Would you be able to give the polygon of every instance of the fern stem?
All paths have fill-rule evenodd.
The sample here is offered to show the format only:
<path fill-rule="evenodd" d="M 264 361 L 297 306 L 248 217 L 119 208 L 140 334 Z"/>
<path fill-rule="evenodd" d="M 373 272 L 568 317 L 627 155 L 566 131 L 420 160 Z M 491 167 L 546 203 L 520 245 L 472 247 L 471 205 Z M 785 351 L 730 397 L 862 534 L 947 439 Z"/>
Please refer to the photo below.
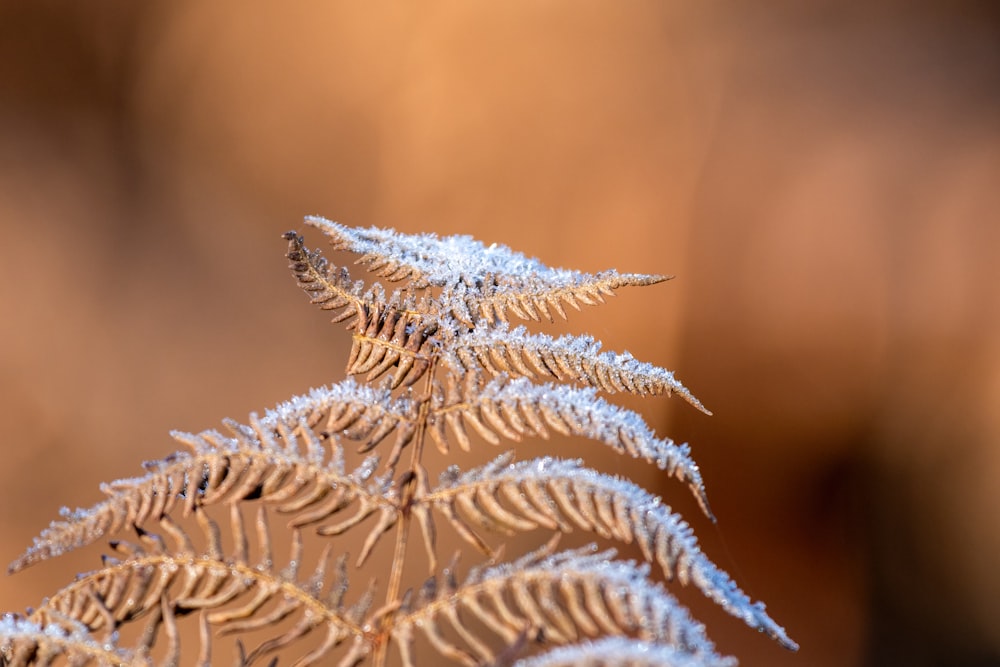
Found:
<path fill-rule="evenodd" d="M 415 435 L 410 467 L 410 472 L 416 474 L 422 462 L 422 453 L 425 439 L 428 416 L 430 411 L 434 380 L 438 355 L 432 355 L 429 364 L 425 379 L 424 391 L 421 397 L 417 418 L 417 429 Z"/>
<path fill-rule="evenodd" d="M 418 487 L 418 480 L 422 478 L 421 461 L 432 394 L 436 362 L 437 358 L 433 355 L 426 375 L 424 391 L 420 399 L 417 421 L 417 425 L 409 470 L 399 477 L 401 516 L 397 530 L 389 580 L 386 593 L 386 604 L 390 605 L 398 601 L 402 578 L 405 553 L 407 545 L 413 497 Z M 379 640 L 375 647 L 373 663 L 376 667 L 384 667 L 387 659 L 388 641 L 388 630 L 382 627 L 379 633 Z M 387 624 L 391 622 L 391 614 L 382 620 Z"/>
<path fill-rule="evenodd" d="M 402 565 L 406 549 L 409 524 L 409 512 L 404 509 L 403 517 L 399 524 L 396 536 L 391 570 L 386 599 L 388 605 L 398 601 L 398 592 L 400 587 L 402 574 Z M 376 667 L 382 667 L 386 666 L 389 638 L 390 634 L 387 626 L 391 623 L 391 619 L 395 612 L 391 612 L 382 618 L 382 627 L 378 628 L 378 635 L 374 650 L 373 663 Z"/>

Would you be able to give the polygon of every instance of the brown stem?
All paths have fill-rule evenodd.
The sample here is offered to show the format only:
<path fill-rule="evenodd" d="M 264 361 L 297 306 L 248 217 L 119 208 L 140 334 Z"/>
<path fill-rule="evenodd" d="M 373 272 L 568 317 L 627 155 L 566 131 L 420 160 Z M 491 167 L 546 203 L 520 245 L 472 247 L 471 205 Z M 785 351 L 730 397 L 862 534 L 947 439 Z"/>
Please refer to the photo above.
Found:
<path fill-rule="evenodd" d="M 428 417 L 431 403 L 436 357 L 432 357 L 426 376 L 424 391 L 420 399 L 410 468 L 399 477 L 399 494 L 401 515 L 397 531 L 389 579 L 386 594 L 386 606 L 398 603 L 403 571 L 403 565 L 407 543 L 413 498 L 418 485 L 420 467 Z M 379 633 L 379 640 L 376 644 L 372 663 L 377 667 L 382 667 L 386 664 L 388 647 L 388 627 L 393 619 L 391 614 L 382 618 L 383 626 Z"/>

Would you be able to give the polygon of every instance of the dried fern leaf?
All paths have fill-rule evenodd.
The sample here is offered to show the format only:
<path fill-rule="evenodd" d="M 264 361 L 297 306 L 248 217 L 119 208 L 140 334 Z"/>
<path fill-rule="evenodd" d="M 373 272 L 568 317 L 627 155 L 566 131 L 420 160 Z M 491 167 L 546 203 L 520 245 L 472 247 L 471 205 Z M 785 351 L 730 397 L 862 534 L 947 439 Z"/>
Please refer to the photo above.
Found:
<path fill-rule="evenodd" d="M 201 654 L 210 656 L 211 626 L 219 634 L 244 633 L 266 628 L 281 619 L 292 617 L 295 622 L 286 632 L 263 642 L 244 657 L 248 665 L 262 656 L 288 647 L 310 632 L 325 632 L 322 642 L 296 664 L 311 664 L 348 639 L 366 636 L 359 622 L 368 608 L 344 608 L 342 600 L 345 584 L 343 567 L 338 568 L 332 581 L 327 572 L 329 549 L 321 556 L 319 564 L 309 577 L 301 578 L 301 539 L 296 531 L 287 568 L 276 570 L 271 561 L 271 539 L 261 507 L 259 511 L 256 551 L 263 555 L 255 564 L 248 561 L 244 547 L 227 556 L 222 551 L 219 526 L 200 510 L 197 514 L 207 548 L 198 552 L 191 550 L 192 538 L 166 515 L 159 520 L 163 535 L 140 530 L 138 543 L 115 542 L 120 557 L 106 558 L 104 568 L 81 577 L 51 597 L 31 615 L 31 620 L 43 625 L 56 619 L 71 618 L 93 632 L 102 630 L 112 637 L 119 626 L 146 617 L 145 644 L 139 648 L 148 650 L 161 632 L 172 642 L 174 617 L 196 611 L 203 615 Z M 232 533 L 244 534 L 242 513 L 233 505 L 230 521 Z"/>
<path fill-rule="evenodd" d="M 454 384 L 447 394 L 436 396 L 429 415 L 432 434 L 437 424 L 447 424 L 464 448 L 468 442 L 465 421 L 477 432 L 495 445 L 501 436 L 517 441 L 524 435 L 548 438 L 547 426 L 563 434 L 583 437 L 598 441 L 620 452 L 652 463 L 688 485 L 706 515 L 712 517 L 699 468 L 692 458 L 687 444 L 678 445 L 668 439 L 657 438 L 639 414 L 612 404 L 599 397 L 594 389 L 550 384 L 536 385 L 524 378 L 509 380 L 503 375 L 480 387 L 474 382 Z"/>
<path fill-rule="evenodd" d="M 394 398 L 389 388 L 361 384 L 350 378 L 330 386 L 311 390 L 308 395 L 295 397 L 269 410 L 261 421 L 259 429 L 270 428 L 276 434 L 280 425 L 288 432 L 296 434 L 303 422 L 323 439 L 334 436 L 338 439 L 349 439 L 358 443 L 358 452 L 370 451 L 395 432 L 396 439 L 389 461 L 398 460 L 399 452 L 409 444 L 415 432 L 417 403 L 408 396 Z M 267 445 L 272 436 L 254 431 L 251 435 Z M 324 447 L 313 454 L 322 457 Z M 337 454 L 339 448 L 333 444 L 333 455 Z"/>
<path fill-rule="evenodd" d="M 453 584 L 427 586 L 412 607 L 396 619 L 392 632 L 407 666 L 419 630 L 442 655 L 469 665 L 492 663 L 498 658 L 493 649 L 466 624 L 473 618 L 510 645 L 528 627 L 529 636 L 548 643 L 564 644 L 604 634 L 637 636 L 645 640 L 669 643 L 690 654 L 708 657 L 715 656 L 714 647 L 704 634 L 704 630 L 668 592 L 648 579 L 649 565 L 613 560 L 614 551 L 598 552 L 592 547 L 553 554 L 534 553 L 510 563 L 472 571 L 460 587 Z M 446 630 L 459 636 L 461 645 L 445 638 Z"/>
<path fill-rule="evenodd" d="M 26 619 L 0 618 L 0 665 L 78 665 L 147 664 L 155 641 L 164 667 L 182 663 L 180 618 L 196 614 L 201 638 L 196 664 L 211 665 L 213 636 L 239 633 L 237 665 L 276 664 L 291 654 L 296 667 L 330 662 L 333 650 L 341 645 L 340 667 L 355 667 L 370 656 L 381 667 L 393 642 L 405 667 L 415 666 L 418 640 L 440 656 L 464 665 L 509 665 L 544 642 L 564 647 L 517 663 L 525 665 L 729 666 L 682 607 L 648 576 L 651 565 L 612 560 L 613 553 L 582 550 L 553 553 L 558 535 L 577 529 L 637 546 L 669 578 L 692 584 L 726 611 L 793 650 L 796 646 L 773 620 L 702 553 L 690 527 L 657 497 L 628 481 L 584 468 L 580 462 L 544 458 L 516 463 L 510 453 L 468 473 L 450 466 L 431 489 L 423 456 L 428 437 L 445 453 L 453 443 L 468 451 L 474 434 L 490 442 L 548 436 L 549 431 L 591 439 L 658 466 L 687 484 L 711 518 L 699 469 L 686 446 L 656 436 L 639 415 L 609 403 L 596 392 L 680 395 L 699 410 L 709 412 L 668 370 L 602 349 L 590 336 L 547 337 L 508 326 L 510 316 L 536 321 L 602 302 L 621 287 L 657 284 L 664 276 L 556 270 L 513 250 L 462 236 L 407 235 L 390 230 L 349 228 L 314 216 L 306 221 L 330 237 L 333 248 L 358 254 L 357 262 L 381 280 L 403 284 L 389 294 L 379 282 L 352 281 L 348 269 L 335 267 L 294 232 L 287 233 L 289 267 L 311 300 L 353 330 L 347 374 L 362 376 L 293 399 L 243 423 L 227 420 L 228 433 L 173 434 L 187 449 L 146 465 L 146 475 L 101 486 L 107 499 L 87 510 L 65 511 L 10 568 L 11 572 L 131 527 L 137 538 L 115 542 L 101 569 L 58 591 Z M 390 530 L 397 536 L 383 604 L 373 612 L 374 581 L 356 603 L 345 608 L 346 553 L 334 558 L 330 539 L 311 574 L 302 572 L 306 530 L 322 538 L 350 533 L 360 538 L 359 569 Z M 437 573 L 436 515 L 489 559 L 458 584 L 453 564 Z M 540 528 L 555 535 L 547 547 L 502 566 L 484 531 L 514 534 Z M 408 537 L 419 527 L 432 575 L 421 590 L 401 593 Z M 284 515 L 292 534 L 286 566 L 276 568 L 267 515 Z M 134 622 L 143 624 L 132 654 L 114 647 L 119 627 Z M 349 473 L 344 461 L 347 445 L 367 456 Z M 247 526 L 242 513 L 250 500 L 259 507 L 254 527 Z M 206 508 L 229 508 L 229 520 L 219 525 Z M 397 475 L 402 453 L 412 443 L 412 463 Z M 392 437 L 388 457 L 371 453 Z M 88 633 L 103 631 L 99 645 Z"/>
<path fill-rule="evenodd" d="M 364 229 L 350 227 L 315 216 L 305 216 L 306 223 L 321 230 L 330 240 L 331 245 L 337 250 L 349 251 L 362 256 L 355 262 L 364 265 L 373 273 L 392 282 L 409 280 L 415 290 L 430 285 L 423 274 L 416 255 L 420 253 L 420 243 L 425 237 L 400 234 L 390 229 L 383 230 L 375 227 Z M 426 235 L 427 239 L 438 240 L 431 235 Z"/>
<path fill-rule="evenodd" d="M 387 299 L 381 286 L 377 282 L 366 293 L 363 282 L 353 283 L 346 269 L 335 270 L 319 252 L 306 249 L 302 238 L 293 232 L 284 235 L 289 241 L 288 259 L 298 283 L 311 297 L 311 301 L 324 309 L 338 311 L 333 322 L 349 321 L 348 327 L 354 329 L 351 353 L 347 365 L 347 374 L 367 374 L 367 381 L 371 382 L 393 367 L 397 368 L 392 381 L 392 388 L 402 385 L 409 386 L 418 380 L 429 367 L 428 340 L 437 327 L 436 317 L 425 317 L 432 314 L 430 301 L 423 302 L 425 311 L 409 296 L 397 291 Z"/>
<path fill-rule="evenodd" d="M 296 278 L 299 286 L 311 297 L 310 302 L 318 305 L 321 309 L 335 311 L 333 322 L 342 322 L 349 319 L 348 327 L 353 325 L 352 317 L 357 317 L 363 309 L 366 301 L 363 295 L 365 285 L 361 282 L 353 282 L 346 268 L 332 267 L 319 251 L 310 251 L 304 245 L 304 239 L 294 232 L 288 232 L 283 236 L 289 243 L 286 256 L 289 260 L 289 266 Z"/>
<path fill-rule="evenodd" d="M 321 230 L 330 240 L 331 245 L 338 250 L 346 250 L 362 256 L 357 262 L 366 265 L 380 276 L 409 280 L 413 288 L 456 285 L 465 282 L 471 286 L 481 285 L 484 276 L 503 275 L 520 275 L 524 280 L 548 268 L 535 260 L 531 260 L 503 246 L 486 246 L 466 235 L 441 237 L 432 234 L 410 235 L 390 229 L 350 227 L 318 217 L 306 216 L 306 223 Z"/>
<path fill-rule="evenodd" d="M 84 625 L 69 618 L 63 618 L 43 624 L 11 614 L 4 614 L 0 619 L 0 663 L 6 667 L 21 667 L 50 665 L 59 661 L 72 667 L 135 667 L 152 664 L 147 655 L 134 653 L 117 647 L 111 642 L 94 638 Z"/>
<path fill-rule="evenodd" d="M 490 464 L 463 474 L 443 475 L 439 486 L 419 500 L 435 507 L 464 538 L 471 533 L 475 544 L 483 541 L 476 532 L 476 527 L 496 527 L 501 530 L 520 531 L 532 524 L 567 533 L 574 527 L 594 532 L 604 537 L 638 545 L 647 559 L 659 563 L 667 579 L 677 578 L 683 584 L 691 583 L 729 613 L 791 649 L 798 647 L 767 614 L 762 603 L 753 603 L 728 576 L 701 552 L 691 528 L 656 496 L 629 481 L 584 468 L 580 460 L 570 461 L 548 457 L 515 463 L 503 455 Z M 498 513 L 482 500 L 488 496 L 504 504 L 505 513 Z"/>
<path fill-rule="evenodd" d="M 579 310 L 579 304 L 596 305 L 603 303 L 605 297 L 615 295 L 613 290 L 628 286 L 645 286 L 668 280 L 666 276 L 638 274 L 621 274 L 612 270 L 593 275 L 559 270 L 558 278 L 553 274 L 544 279 L 531 280 L 523 277 L 511 280 L 503 276 L 490 275 L 491 282 L 472 287 L 462 284 L 444 291 L 441 298 L 442 311 L 447 312 L 460 321 L 470 326 L 477 322 L 508 322 L 508 313 L 512 313 L 521 319 L 539 321 L 543 318 L 553 322 L 553 311 L 565 320 L 567 316 L 563 303 Z"/>
<path fill-rule="evenodd" d="M 556 338 L 543 334 L 531 334 L 523 326 L 510 330 L 505 325 L 495 326 L 478 326 L 460 336 L 448 341 L 446 349 L 450 356 L 449 360 L 467 371 L 485 370 L 495 375 L 503 373 L 513 376 L 532 377 L 536 375 L 591 385 L 609 393 L 628 392 L 640 395 L 669 395 L 675 393 L 700 411 L 711 414 L 671 372 L 649 363 L 637 360 L 629 353 L 600 352 L 601 343 L 590 336 L 566 335 Z"/>
<path fill-rule="evenodd" d="M 538 310 L 549 318 L 549 307 L 565 317 L 560 302 L 564 301 L 577 309 L 579 303 L 596 304 L 619 287 L 652 284 L 667 279 L 657 275 L 625 274 L 609 271 L 596 275 L 570 270 L 551 268 L 536 260 L 498 244 L 488 246 L 468 236 L 407 235 L 390 229 L 348 227 L 322 218 L 309 216 L 305 221 L 330 237 L 333 247 L 361 255 L 359 261 L 379 276 L 392 281 L 409 280 L 413 289 L 435 286 L 453 289 L 441 295 L 442 313 L 450 313 L 460 321 L 469 324 L 485 316 L 488 321 L 504 317 L 508 309 L 524 319 L 537 319 Z"/>
<path fill-rule="evenodd" d="M 89 509 L 63 512 L 65 520 L 53 522 L 35 541 L 32 547 L 9 566 L 10 573 L 85 545 L 132 525 L 140 525 L 171 511 L 180 503 L 187 514 L 198 506 L 258 497 L 289 516 L 290 525 L 320 524 L 319 534 L 340 534 L 375 513 L 397 512 L 390 475 L 374 476 L 379 458 L 370 455 L 354 472 L 345 472 L 340 441 L 334 436 L 321 441 L 313 428 L 336 428 L 341 435 L 366 414 L 385 423 L 405 423 L 410 405 L 404 400 L 392 401 L 387 393 L 347 382 L 283 403 L 260 419 L 252 415 L 250 426 L 227 422 L 234 438 L 210 430 L 197 435 L 173 433 L 191 452 L 179 452 L 161 461 L 148 463 L 146 476 L 101 485 L 108 498 Z M 353 507 L 354 515 L 336 524 L 323 523 Z M 360 412 L 350 409 L 355 401 L 369 402 Z"/>
<path fill-rule="evenodd" d="M 371 382 L 392 368 L 396 368 L 390 385 L 393 389 L 401 385 L 410 386 L 422 377 L 430 366 L 435 345 L 432 337 L 438 327 L 438 321 L 408 314 L 389 306 L 365 307 L 356 320 L 351 351 L 346 371 L 350 374 L 367 374 L 366 381 Z"/>
<path fill-rule="evenodd" d="M 585 641 L 578 644 L 558 647 L 545 653 L 513 663 L 513 667 L 734 667 L 737 663 L 735 659 L 715 656 L 693 655 L 668 644 L 620 637 L 611 637 L 596 641 Z"/>

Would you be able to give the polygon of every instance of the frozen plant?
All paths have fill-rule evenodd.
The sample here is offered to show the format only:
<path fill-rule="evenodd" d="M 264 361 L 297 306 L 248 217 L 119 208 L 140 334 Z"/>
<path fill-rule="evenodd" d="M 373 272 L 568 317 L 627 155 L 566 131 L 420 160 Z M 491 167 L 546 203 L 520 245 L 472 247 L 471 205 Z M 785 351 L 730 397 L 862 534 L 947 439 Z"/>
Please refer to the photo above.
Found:
<path fill-rule="evenodd" d="M 665 589 L 664 580 L 694 586 L 729 613 L 790 649 L 797 648 L 781 628 L 699 549 L 693 530 L 657 496 L 630 482 L 551 455 L 517 461 L 512 450 L 477 468 L 428 470 L 430 445 L 447 459 L 449 451 L 559 434 L 586 439 L 654 465 L 685 484 L 711 518 L 702 478 L 688 447 L 657 436 L 639 415 L 605 399 L 606 394 L 679 395 L 698 410 L 706 410 L 670 372 L 624 353 L 601 352 L 601 343 L 588 336 L 551 337 L 508 325 L 510 315 L 526 321 L 566 317 L 566 306 L 597 305 L 619 288 L 659 283 L 663 276 L 553 269 L 500 245 L 486 246 L 466 236 L 405 235 L 391 230 L 351 228 L 316 217 L 306 221 L 330 238 L 335 250 L 354 253 L 374 282 L 355 281 L 346 268 L 333 266 L 294 232 L 286 234 L 291 271 L 313 302 L 353 332 L 347 379 L 296 397 L 245 422 L 224 421 L 225 430 L 172 434 L 185 448 L 147 466 L 144 475 L 103 485 L 106 499 L 89 509 L 64 512 L 10 568 L 12 572 L 96 541 L 110 538 L 113 550 L 100 567 L 57 591 L 26 615 L 6 615 L 0 622 L 0 665 L 214 664 L 223 653 L 238 664 L 435 664 L 447 660 L 462 665 L 733 665 L 734 659 L 718 655 L 701 624 Z M 646 562 L 623 560 L 597 546 L 559 550 L 558 537 L 575 529 L 602 541 L 637 545 Z M 481 555 L 461 576 L 456 556 L 442 565 L 439 531 Z M 380 551 L 386 566 L 352 598 L 347 587 Z M 537 549 L 509 560 L 500 554 L 520 532 L 535 537 Z M 195 619 L 197 634 L 183 632 L 185 619 Z M 424 582 L 407 586 L 417 569 Z"/>

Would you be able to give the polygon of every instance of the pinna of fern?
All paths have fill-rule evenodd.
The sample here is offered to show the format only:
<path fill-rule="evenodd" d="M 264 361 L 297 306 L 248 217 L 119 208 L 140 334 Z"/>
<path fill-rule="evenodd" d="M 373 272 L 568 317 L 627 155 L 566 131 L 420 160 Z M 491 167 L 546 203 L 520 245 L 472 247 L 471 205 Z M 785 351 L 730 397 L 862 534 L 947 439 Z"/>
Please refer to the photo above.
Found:
<path fill-rule="evenodd" d="M 500 245 L 487 246 L 468 237 L 413 236 L 382 229 L 355 229 L 319 218 L 306 218 L 340 250 L 357 254 L 359 264 L 397 289 L 353 279 L 346 268 L 333 266 L 294 232 L 286 234 L 291 271 L 312 300 L 353 332 L 347 373 L 355 376 L 288 401 L 246 422 L 224 421 L 227 432 L 174 433 L 184 449 L 148 466 L 145 475 L 102 486 L 106 499 L 89 509 L 63 513 L 10 568 L 11 572 L 87 544 L 131 531 L 139 541 L 114 540 L 116 553 L 103 566 L 56 593 L 22 622 L 0 624 L 0 639 L 26 630 L 73 627 L 68 636 L 82 642 L 71 664 L 125 664 L 150 657 L 158 636 L 169 646 L 163 665 L 181 660 L 176 618 L 196 613 L 201 635 L 197 664 L 211 665 L 213 637 L 263 630 L 287 618 L 292 626 L 239 654 L 242 665 L 279 657 L 296 665 L 317 664 L 339 654 L 339 664 L 385 664 L 392 645 L 406 667 L 417 664 L 417 637 L 456 664 L 628 664 L 725 665 L 698 623 L 649 575 L 649 566 L 615 560 L 613 552 L 555 551 L 555 544 L 506 564 L 499 561 L 504 542 L 492 534 L 588 532 L 603 540 L 635 545 L 666 579 L 692 585 L 731 614 L 790 649 L 796 647 L 783 630 L 699 549 L 692 529 L 658 497 L 623 479 L 588 469 L 580 462 L 546 457 L 517 461 L 511 451 L 474 470 L 445 469 L 433 485 L 423 453 L 429 439 L 441 452 L 559 434 L 584 438 L 655 465 L 687 485 L 707 516 L 711 516 L 700 471 L 688 447 L 657 436 L 641 417 L 606 400 L 600 393 L 678 394 L 698 409 L 708 412 L 670 372 L 622 353 L 600 352 L 601 344 L 588 336 L 549 337 L 509 325 L 511 315 L 526 320 L 567 316 L 565 306 L 597 305 L 621 287 L 656 284 L 665 277 L 607 271 L 595 275 L 548 267 Z M 354 568 L 361 568 L 392 532 L 395 536 L 388 579 L 365 589 L 359 602 L 345 606 L 348 550 L 356 552 Z M 454 563 L 440 572 L 437 534 L 442 528 L 452 531 L 487 558 L 459 583 Z M 403 589 L 401 584 L 411 523 L 421 537 L 429 569 L 424 587 Z M 90 659 L 92 637 L 113 638 L 129 623 L 145 624 L 138 646 Z M 281 515 L 293 535 L 286 567 L 278 569 L 269 522 Z M 326 544 L 312 575 L 299 575 L 304 535 Z M 43 651 L 21 651 L 20 664 L 43 664 Z M 247 529 L 244 508 L 257 506 L 254 530 Z M 210 517 L 212 507 L 228 508 L 228 521 Z M 186 517 L 194 518 L 200 538 L 181 525 Z M 352 449 L 363 456 L 350 470 L 346 462 Z"/>

